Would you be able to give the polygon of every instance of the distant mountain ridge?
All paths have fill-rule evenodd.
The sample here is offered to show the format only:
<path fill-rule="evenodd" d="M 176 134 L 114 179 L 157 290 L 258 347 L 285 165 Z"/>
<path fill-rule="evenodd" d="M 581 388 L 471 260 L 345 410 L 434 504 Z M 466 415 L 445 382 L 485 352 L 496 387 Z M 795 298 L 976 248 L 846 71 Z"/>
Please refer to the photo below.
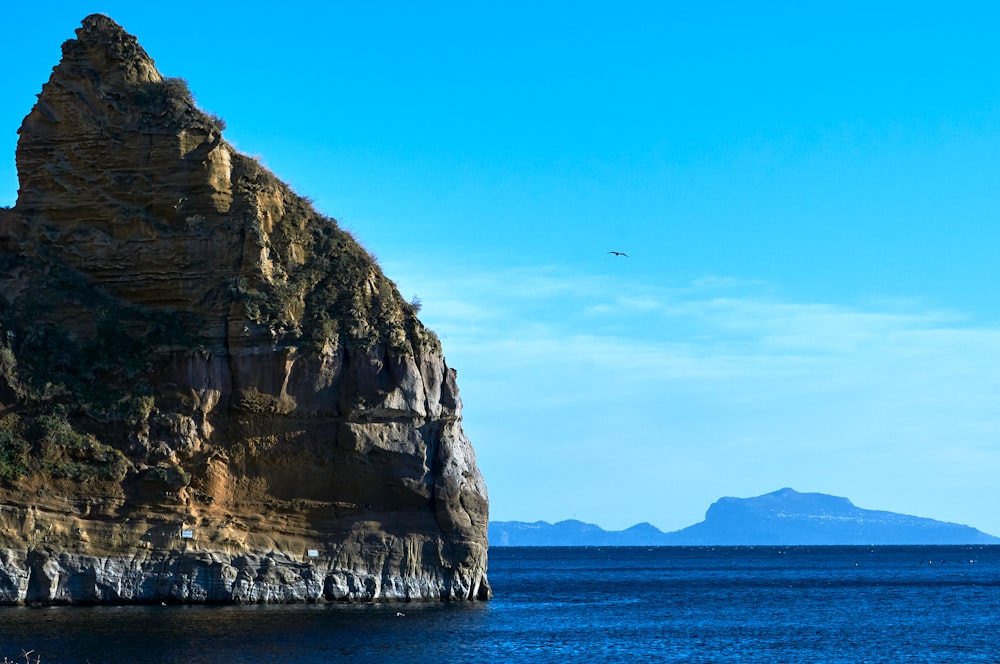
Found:
<path fill-rule="evenodd" d="M 567 520 L 552 524 L 545 522 L 490 522 L 489 527 L 489 543 L 493 546 L 672 546 L 695 545 L 880 545 L 905 544 L 1000 544 L 1000 539 L 969 526 L 890 512 L 858 508 L 847 498 L 818 493 L 800 493 L 788 487 L 768 494 L 751 498 L 722 497 L 708 508 L 704 521 L 674 532 L 663 532 L 648 523 L 641 523 L 621 531 L 607 531 L 596 525 L 574 520 Z"/>

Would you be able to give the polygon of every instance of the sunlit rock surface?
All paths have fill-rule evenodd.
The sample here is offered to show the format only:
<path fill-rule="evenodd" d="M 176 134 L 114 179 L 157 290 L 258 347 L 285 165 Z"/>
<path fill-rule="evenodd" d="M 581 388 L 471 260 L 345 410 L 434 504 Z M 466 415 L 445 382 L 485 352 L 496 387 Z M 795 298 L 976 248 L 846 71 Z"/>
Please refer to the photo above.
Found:
<path fill-rule="evenodd" d="M 0 216 L 0 602 L 264 602 L 487 598 L 487 493 L 473 450 L 461 427 L 461 404 L 455 378 L 436 339 L 363 247 L 254 160 L 235 151 L 223 138 L 224 122 L 199 111 L 182 79 L 164 79 L 136 39 L 106 16 L 87 16 L 20 129 L 16 159 L 20 185 L 16 206 Z"/>

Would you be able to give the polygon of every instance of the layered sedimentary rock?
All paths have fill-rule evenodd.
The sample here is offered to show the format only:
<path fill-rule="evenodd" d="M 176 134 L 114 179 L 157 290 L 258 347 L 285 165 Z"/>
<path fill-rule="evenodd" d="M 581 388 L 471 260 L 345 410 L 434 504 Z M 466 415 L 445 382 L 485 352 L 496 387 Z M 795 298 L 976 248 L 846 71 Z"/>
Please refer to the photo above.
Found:
<path fill-rule="evenodd" d="M 439 343 L 364 248 L 255 161 L 235 151 L 222 136 L 223 122 L 198 110 L 183 80 L 163 78 L 136 39 L 106 16 L 86 17 L 22 126 L 16 155 L 20 185 L 16 206 L 0 214 L 0 602 L 257 602 L 403 599 L 485 599 L 491 595 L 486 576 L 487 493 L 470 443 L 463 433 L 455 372 L 446 365 Z"/>

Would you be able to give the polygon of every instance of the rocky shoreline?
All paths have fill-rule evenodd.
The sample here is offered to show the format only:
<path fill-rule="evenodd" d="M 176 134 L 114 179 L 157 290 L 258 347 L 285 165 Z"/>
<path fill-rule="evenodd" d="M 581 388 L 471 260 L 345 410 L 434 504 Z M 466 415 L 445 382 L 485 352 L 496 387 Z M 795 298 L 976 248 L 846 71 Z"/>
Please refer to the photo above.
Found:
<path fill-rule="evenodd" d="M 96 557 L 70 553 L 3 549 L 0 553 L 0 605 L 54 605 L 185 603 L 227 604 L 466 600 L 485 599 L 485 586 L 473 579 L 448 579 L 442 574 L 404 574 L 387 563 L 381 568 L 368 571 L 339 567 L 330 560 L 293 559 L 279 553 L 258 555 L 203 551 L 177 551 L 154 555 Z"/>

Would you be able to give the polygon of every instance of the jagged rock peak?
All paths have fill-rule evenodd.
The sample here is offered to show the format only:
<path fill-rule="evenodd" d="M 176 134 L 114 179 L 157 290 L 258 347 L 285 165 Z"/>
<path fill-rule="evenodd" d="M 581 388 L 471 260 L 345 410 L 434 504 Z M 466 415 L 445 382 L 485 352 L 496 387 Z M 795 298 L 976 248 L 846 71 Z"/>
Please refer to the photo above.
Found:
<path fill-rule="evenodd" d="M 63 43 L 63 56 L 40 93 L 37 103 L 22 123 L 16 156 L 20 185 L 18 203 L 22 208 L 53 207 L 43 199 L 64 190 L 73 195 L 98 169 L 122 175 L 114 184 L 116 192 L 129 199 L 130 190 L 144 190 L 135 179 L 156 166 L 172 169 L 177 158 L 199 162 L 221 143 L 221 121 L 198 110 L 185 81 L 178 78 L 165 79 L 137 40 L 111 19 L 97 13 L 86 18 L 75 39 Z M 222 210 L 229 194 L 228 159 L 219 149 L 209 160 L 226 169 L 216 168 L 209 178 Z M 81 200 L 60 200 L 64 207 L 77 207 Z M 129 162 L 116 163 L 112 156 L 132 157 Z M 173 184 L 195 184 L 190 177 Z M 141 202 L 148 206 L 150 196 Z M 133 177 L 126 177 L 126 168 Z"/>
<path fill-rule="evenodd" d="M 162 77 L 156 69 L 153 60 L 139 44 L 136 37 L 128 33 L 110 17 L 102 14 L 92 14 L 84 19 L 80 28 L 76 30 L 77 39 L 63 43 L 63 60 L 57 69 L 72 69 L 76 75 L 87 71 L 100 73 L 104 85 L 134 84 L 161 81 Z"/>

